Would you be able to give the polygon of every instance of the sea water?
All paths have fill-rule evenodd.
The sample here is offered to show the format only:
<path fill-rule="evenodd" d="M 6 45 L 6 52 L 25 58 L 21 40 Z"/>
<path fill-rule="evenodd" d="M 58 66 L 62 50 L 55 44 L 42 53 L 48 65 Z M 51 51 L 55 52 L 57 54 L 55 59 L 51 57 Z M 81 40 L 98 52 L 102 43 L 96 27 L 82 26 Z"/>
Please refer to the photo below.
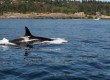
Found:
<path fill-rule="evenodd" d="M 98 20 L 78 19 L 0 19 L 0 44 L 1 42 L 0 49 L 0 80 L 105 80 L 110 79 L 110 20 Z M 25 50 L 25 46 L 15 47 L 17 46 L 7 45 L 9 41 L 10 40 L 18 38 L 24 36 L 25 32 L 25 26 L 26 26 L 30 29 L 31 33 L 35 36 L 39 36 L 44 37 L 56 39 L 52 42 L 50 42 L 46 44 L 33 44 L 33 48 L 29 50 Z M 6 43 L 5 45 L 1 43 Z"/>

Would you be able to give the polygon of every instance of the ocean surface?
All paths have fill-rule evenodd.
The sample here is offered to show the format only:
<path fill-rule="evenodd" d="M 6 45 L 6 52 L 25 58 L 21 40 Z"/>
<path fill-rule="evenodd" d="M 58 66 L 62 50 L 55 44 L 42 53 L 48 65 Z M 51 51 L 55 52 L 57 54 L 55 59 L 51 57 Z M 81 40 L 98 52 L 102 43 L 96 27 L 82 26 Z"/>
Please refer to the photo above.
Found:
<path fill-rule="evenodd" d="M 58 40 L 53 44 L 33 44 L 33 48 L 29 50 L 25 50 L 25 46 L 16 47 L 14 46 L 1 44 L 0 47 L 0 80 L 110 80 L 110 20 L 101 20 L 71 19 L 0 19 L 0 43 L 2 43 L 6 41 L 6 40 L 10 40 L 18 38 L 24 36 L 25 32 L 25 26 L 26 26 L 30 29 L 31 33 L 35 36 L 40 36 L 50 38 L 54 38 Z M 64 41 L 66 43 L 61 43 Z"/>

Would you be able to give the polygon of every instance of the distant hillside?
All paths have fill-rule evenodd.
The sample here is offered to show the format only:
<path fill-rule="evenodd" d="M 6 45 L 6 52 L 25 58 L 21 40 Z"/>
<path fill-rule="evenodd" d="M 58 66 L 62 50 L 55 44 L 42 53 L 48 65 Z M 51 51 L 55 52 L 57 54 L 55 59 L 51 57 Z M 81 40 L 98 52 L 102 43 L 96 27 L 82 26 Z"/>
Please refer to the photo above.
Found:
<path fill-rule="evenodd" d="M 2 14 L 9 12 L 22 13 L 26 14 L 24 13 L 30 13 L 34 12 L 35 13 L 68 13 L 66 14 L 70 13 L 83 12 L 87 15 L 95 15 L 97 11 L 98 12 L 99 12 L 103 15 L 110 15 L 110 2 L 104 2 L 93 0 L 82 0 L 82 2 L 81 2 L 77 0 L 0 0 L 0 15 L 4 15 Z"/>

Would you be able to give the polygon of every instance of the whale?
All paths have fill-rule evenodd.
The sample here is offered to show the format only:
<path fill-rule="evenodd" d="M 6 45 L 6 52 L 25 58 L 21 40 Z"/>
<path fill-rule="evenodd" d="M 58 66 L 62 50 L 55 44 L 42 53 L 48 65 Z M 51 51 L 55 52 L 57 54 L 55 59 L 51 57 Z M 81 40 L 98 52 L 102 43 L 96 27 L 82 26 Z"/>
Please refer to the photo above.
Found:
<path fill-rule="evenodd" d="M 9 41 L 9 42 L 17 45 L 26 44 L 40 43 L 47 41 L 53 41 L 53 39 L 49 38 L 36 36 L 32 35 L 30 31 L 26 25 L 25 27 L 25 35 L 22 37 L 16 39 L 10 40 Z"/>

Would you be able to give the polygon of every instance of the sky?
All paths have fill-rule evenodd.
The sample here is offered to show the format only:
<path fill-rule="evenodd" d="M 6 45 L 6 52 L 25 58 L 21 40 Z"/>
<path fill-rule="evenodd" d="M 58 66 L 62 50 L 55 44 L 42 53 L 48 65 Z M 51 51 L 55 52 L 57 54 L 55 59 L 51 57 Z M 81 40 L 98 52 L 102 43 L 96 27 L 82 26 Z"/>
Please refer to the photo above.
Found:
<path fill-rule="evenodd" d="M 109 1 L 110 3 L 110 0 L 96 0 L 99 1 Z M 83 0 L 79 0 L 81 1 Z"/>
<path fill-rule="evenodd" d="M 110 0 L 99 0 L 102 1 L 110 1 Z"/>

